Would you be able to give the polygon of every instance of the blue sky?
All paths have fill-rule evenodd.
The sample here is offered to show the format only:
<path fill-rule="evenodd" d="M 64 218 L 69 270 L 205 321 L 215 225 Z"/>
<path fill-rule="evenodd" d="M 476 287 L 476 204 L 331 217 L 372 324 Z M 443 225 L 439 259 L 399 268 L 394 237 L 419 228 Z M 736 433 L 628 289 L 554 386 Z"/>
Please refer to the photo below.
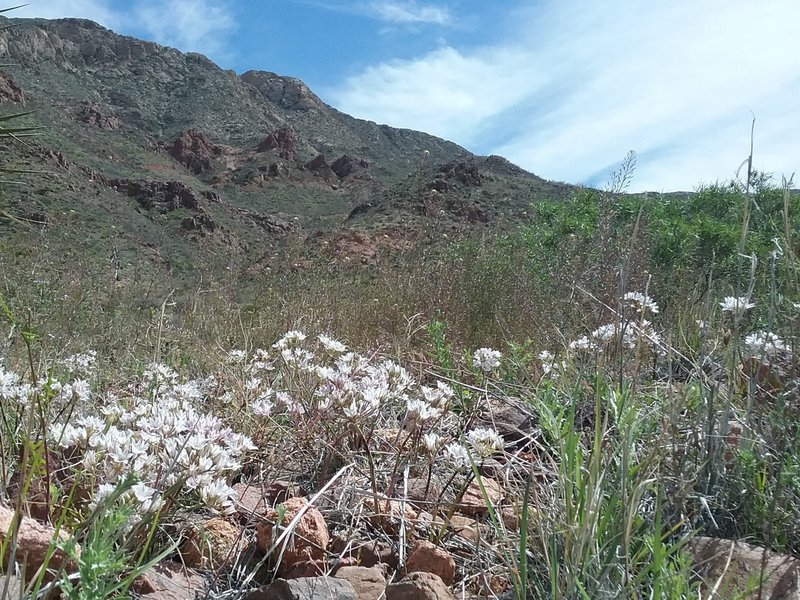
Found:
<path fill-rule="evenodd" d="M 800 168 L 800 0 L 495 0 L 73 0 L 33 0 L 15 16 L 78 16 L 93 19 L 117 31 L 207 55 L 224 68 L 266 70 L 301 78 L 328 103 L 357 117 L 428 132 L 454 141 L 479 154 L 500 154 L 547 179 L 601 186 L 630 149 L 638 153 L 638 162 L 631 190 L 671 191 L 732 178 L 748 153 L 751 119 L 756 117 L 755 166 L 787 177 Z"/>

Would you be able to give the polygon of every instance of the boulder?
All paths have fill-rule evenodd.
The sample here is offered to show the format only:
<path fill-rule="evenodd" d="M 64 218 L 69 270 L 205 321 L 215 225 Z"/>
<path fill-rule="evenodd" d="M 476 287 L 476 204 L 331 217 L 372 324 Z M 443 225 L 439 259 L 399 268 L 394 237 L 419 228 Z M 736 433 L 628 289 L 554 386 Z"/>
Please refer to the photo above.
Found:
<path fill-rule="evenodd" d="M 151 600 L 193 600 L 202 594 L 206 589 L 205 581 L 201 575 L 177 562 L 168 560 L 156 565 L 134 581 L 132 588 L 141 598 Z"/>
<path fill-rule="evenodd" d="M 269 585 L 250 592 L 245 596 L 245 600 L 359 600 L 356 592 L 352 585 L 346 580 L 327 577 L 303 577 L 295 579 L 278 579 Z"/>
<path fill-rule="evenodd" d="M 438 576 L 434 574 L 425 572 L 411 572 L 398 582 L 388 585 L 386 589 L 386 600 L 455 600 L 455 597 L 450 590 Z"/>
<path fill-rule="evenodd" d="M 273 544 L 299 513 L 304 512 L 291 533 L 284 550 L 280 567 L 281 572 L 290 571 L 295 563 L 316 562 L 324 562 L 329 541 L 329 534 L 327 526 L 323 517 L 319 510 L 309 505 L 305 497 L 295 497 L 288 500 L 276 508 L 272 508 L 267 511 L 262 521 L 258 525 L 257 545 L 262 552 L 268 552 Z"/>
<path fill-rule="evenodd" d="M 445 585 L 452 585 L 455 579 L 455 560 L 447 551 L 426 540 L 418 540 L 412 548 L 405 565 L 408 573 L 415 572 L 422 572 L 435 574 L 443 581 Z"/>
<path fill-rule="evenodd" d="M 243 531 L 233 524 L 219 517 L 214 517 L 194 526 L 190 529 L 186 539 L 181 548 L 181 556 L 186 566 L 203 569 L 216 569 L 235 560 L 244 544 Z"/>
<path fill-rule="evenodd" d="M 340 568 L 336 573 L 335 577 L 350 582 L 360 600 L 377 600 L 383 597 L 387 582 L 382 570 L 378 567 L 345 566 Z"/>
<path fill-rule="evenodd" d="M 27 517 L 22 517 L 17 531 L 15 560 L 24 566 L 25 577 L 32 578 L 43 564 L 52 541 L 57 538 L 64 543 L 71 537 L 63 529 L 59 531 L 57 536 L 54 528 Z M 10 554 L 9 549 L 10 537 L 14 523 L 14 511 L 0 506 L 0 544 L 7 549 L 2 560 L 7 561 Z M 49 581 L 56 572 L 62 567 L 70 568 L 69 557 L 60 549 L 56 549 L 50 557 L 46 567 L 47 573 L 45 580 Z M 8 566 L 3 563 L 3 568 L 8 572 Z"/>
<path fill-rule="evenodd" d="M 205 133 L 192 129 L 182 132 L 174 142 L 168 153 L 178 162 L 197 175 L 211 170 L 214 158 L 220 155 L 222 149 L 211 143 Z"/>

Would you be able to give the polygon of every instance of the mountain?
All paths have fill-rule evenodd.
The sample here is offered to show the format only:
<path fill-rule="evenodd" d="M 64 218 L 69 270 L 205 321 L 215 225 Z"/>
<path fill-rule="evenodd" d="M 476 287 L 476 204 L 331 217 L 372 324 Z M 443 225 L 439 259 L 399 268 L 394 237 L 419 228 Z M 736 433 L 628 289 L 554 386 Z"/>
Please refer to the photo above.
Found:
<path fill-rule="evenodd" d="M 220 68 L 203 56 L 116 34 L 88 20 L 0 20 L 0 115 L 30 111 L 21 121 L 42 128 L 35 137 L 3 142 L 4 165 L 31 171 L 16 185 L 3 185 L 0 225 L 7 261 L 17 248 L 45 245 L 67 265 L 110 264 L 119 278 L 154 268 L 173 278 L 189 277 L 210 267 L 230 271 L 257 270 L 286 262 L 291 246 L 298 257 L 313 254 L 335 260 L 352 251 L 361 259 L 374 255 L 376 243 L 401 248 L 419 227 L 459 231 L 527 218 L 527 206 L 536 199 L 565 197 L 574 191 L 568 186 L 545 181 L 498 157 L 477 157 L 453 143 L 421 132 L 389 127 L 349 116 L 324 103 L 300 80 L 264 71 L 250 71 L 240 75 Z"/>

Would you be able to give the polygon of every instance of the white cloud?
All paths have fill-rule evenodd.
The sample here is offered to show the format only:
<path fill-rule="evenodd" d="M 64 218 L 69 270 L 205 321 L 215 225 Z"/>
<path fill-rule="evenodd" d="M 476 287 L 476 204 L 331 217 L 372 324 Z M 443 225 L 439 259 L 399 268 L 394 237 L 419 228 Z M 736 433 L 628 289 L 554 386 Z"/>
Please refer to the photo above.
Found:
<path fill-rule="evenodd" d="M 206 53 L 217 53 L 223 50 L 227 42 L 227 35 L 235 28 L 236 24 L 228 6 L 224 2 L 204 0 L 140 0 L 131 10 L 135 20 L 151 36 L 160 43 L 176 47 L 180 49 Z"/>
<path fill-rule="evenodd" d="M 380 20 L 403 24 L 429 23 L 443 25 L 451 23 L 452 17 L 448 8 L 428 5 L 418 5 L 414 0 L 403 2 L 385 0 L 370 2 L 368 7 L 370 13 Z"/>
<path fill-rule="evenodd" d="M 485 153 L 500 153 L 543 177 L 577 183 L 588 181 L 621 160 L 630 148 L 640 154 L 634 189 L 688 189 L 700 182 L 729 177 L 747 154 L 751 111 L 756 115 L 756 162 L 767 170 L 790 172 L 800 167 L 800 148 L 792 137 L 800 128 L 800 113 L 791 103 L 800 93 L 800 41 L 793 28 L 800 19 L 800 5 L 793 0 L 764 0 L 758 4 L 745 0 L 675 0 L 670 3 L 643 3 L 633 0 L 599 3 L 583 0 L 567 3 L 548 0 L 521 14 L 519 29 L 503 45 L 464 50 L 447 47 L 412 60 L 376 64 L 329 93 L 329 97 L 341 109 L 372 120 L 429 131 Z"/>

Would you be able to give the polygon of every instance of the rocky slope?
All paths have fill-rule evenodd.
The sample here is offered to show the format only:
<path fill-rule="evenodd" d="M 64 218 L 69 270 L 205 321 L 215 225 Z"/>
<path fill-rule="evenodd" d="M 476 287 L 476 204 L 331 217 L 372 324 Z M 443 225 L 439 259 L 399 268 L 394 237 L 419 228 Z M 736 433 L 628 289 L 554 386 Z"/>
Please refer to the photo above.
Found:
<path fill-rule="evenodd" d="M 106 260 L 110 254 L 116 270 L 139 264 L 149 269 L 154 263 L 176 277 L 210 266 L 231 270 L 283 259 L 288 237 L 300 244 L 324 238 L 367 237 L 367 255 L 375 254 L 371 239 L 407 238 L 416 225 L 435 221 L 440 228 L 462 230 L 526 217 L 526 208 L 535 198 L 559 198 L 572 192 L 569 187 L 542 180 L 497 157 L 477 158 L 456 144 L 419 132 L 394 128 L 354 118 L 325 104 L 301 81 L 260 70 L 239 74 L 221 69 L 205 57 L 119 35 L 87 20 L 0 20 L 0 115 L 30 111 L 24 122 L 44 128 L 23 143 L 5 142 L 2 147 L 5 165 L 38 172 L 24 177 L 23 185 L 4 186 L 0 228 L 27 238 L 44 235 L 63 254 Z"/>

